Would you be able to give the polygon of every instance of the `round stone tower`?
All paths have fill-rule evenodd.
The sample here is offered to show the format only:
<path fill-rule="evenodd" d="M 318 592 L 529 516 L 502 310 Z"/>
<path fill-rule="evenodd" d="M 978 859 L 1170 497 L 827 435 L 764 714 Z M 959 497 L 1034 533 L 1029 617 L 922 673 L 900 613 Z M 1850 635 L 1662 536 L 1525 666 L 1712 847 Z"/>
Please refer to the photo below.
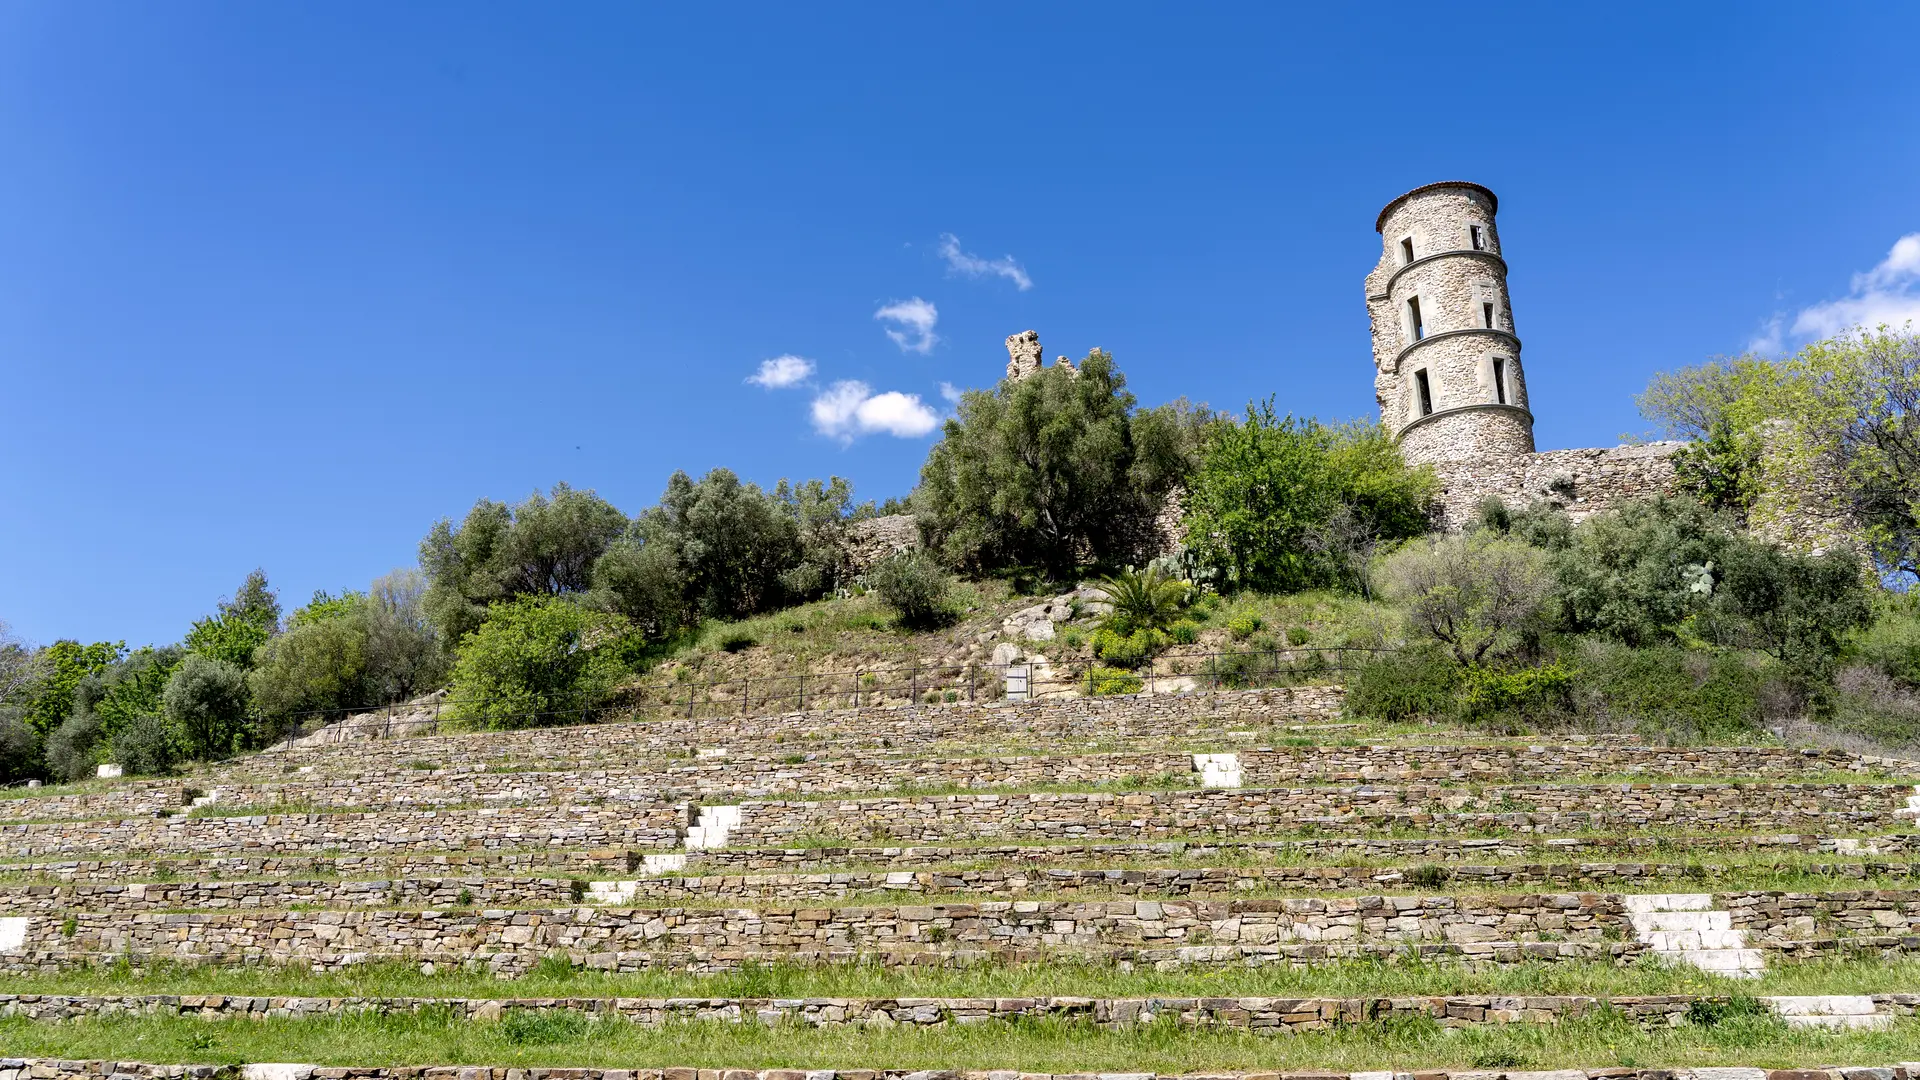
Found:
<path fill-rule="evenodd" d="M 1410 464 L 1534 453 L 1532 421 L 1506 284 L 1506 267 L 1495 222 L 1497 199 L 1490 190 L 1474 183 L 1448 181 L 1421 186 L 1387 203 L 1375 225 L 1383 240 L 1382 259 L 1365 280 L 1376 370 L 1376 393 L 1384 425 L 1395 434 Z"/>

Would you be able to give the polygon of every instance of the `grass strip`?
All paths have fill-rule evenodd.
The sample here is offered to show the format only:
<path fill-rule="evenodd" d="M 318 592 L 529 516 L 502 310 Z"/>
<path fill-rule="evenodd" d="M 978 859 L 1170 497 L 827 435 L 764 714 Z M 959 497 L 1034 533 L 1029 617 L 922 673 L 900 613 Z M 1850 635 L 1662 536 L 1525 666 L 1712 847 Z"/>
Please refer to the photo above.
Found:
<path fill-rule="evenodd" d="M 890 967 L 877 964 L 805 965 L 752 965 L 730 972 L 701 975 L 676 972 L 602 973 L 574 967 L 555 956 L 519 978 L 500 979 L 483 970 L 443 970 L 429 976 L 400 962 L 376 962 L 322 974 L 295 965 L 230 968 L 114 963 L 63 972 L 10 976 L 0 987 L 6 994 L 145 994 L 344 997 L 436 997 L 863 998 L 1076 996 L 1081 997 L 1405 997 L 1483 994 L 1620 996 L 1749 994 L 1806 996 L 1920 992 L 1920 959 L 1849 958 L 1775 965 L 1753 980 L 1732 980 L 1650 957 L 1628 966 L 1586 962 L 1527 963 L 1472 969 L 1468 965 L 1406 961 L 1334 961 L 1301 968 L 1281 966 L 1130 970 L 1096 963 L 982 964 L 953 969 Z"/>
<path fill-rule="evenodd" d="M 1669 1066 L 1808 1066 L 1828 1062 L 1883 1066 L 1910 1056 L 1920 1043 L 1920 1020 L 1906 1019 L 1885 1032 L 1790 1031 L 1780 1020 L 1757 1009 L 1737 1010 L 1715 1022 L 1647 1032 L 1617 1014 L 1604 1013 L 1551 1026 L 1519 1025 L 1448 1031 L 1431 1020 L 1355 1025 L 1284 1037 L 1188 1028 L 1166 1021 L 1110 1033 L 1085 1022 L 1046 1020 L 919 1029 L 862 1029 L 687 1023 L 655 1028 L 564 1013 L 514 1014 L 499 1022 L 456 1021 L 446 1014 L 400 1016 L 358 1015 L 305 1020 L 212 1023 L 190 1018 L 113 1018 L 50 1024 L 0 1019 L 0 1043 L 13 1056 L 137 1060 L 179 1063 L 307 1062 L 322 1065 L 453 1064 L 646 1067 L 1007 1069 L 1044 1072 L 1193 1072 L 1235 1070 L 1526 1069 Z"/>

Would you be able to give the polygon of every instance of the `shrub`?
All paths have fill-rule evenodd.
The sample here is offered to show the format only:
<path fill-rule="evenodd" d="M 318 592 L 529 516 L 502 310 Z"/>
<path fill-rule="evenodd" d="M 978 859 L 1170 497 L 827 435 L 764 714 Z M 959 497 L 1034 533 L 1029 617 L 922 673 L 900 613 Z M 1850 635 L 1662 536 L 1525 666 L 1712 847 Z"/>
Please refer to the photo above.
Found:
<path fill-rule="evenodd" d="M 723 650 L 730 653 L 736 653 L 759 644 L 757 638 L 750 632 L 743 629 L 733 629 L 722 634 L 718 643 Z"/>
<path fill-rule="evenodd" d="M 895 555 L 878 563 L 866 575 L 868 584 L 897 615 L 902 625 L 922 628 L 940 625 L 952 617 L 948 599 L 951 586 L 950 577 L 925 552 L 911 551 Z"/>
<path fill-rule="evenodd" d="M 1173 623 L 1168 630 L 1168 638 L 1174 643 L 1184 645 L 1196 644 L 1199 639 L 1200 628 L 1194 621 L 1187 619 L 1182 619 Z"/>
<path fill-rule="evenodd" d="M 1170 577 L 1156 566 L 1143 571 L 1130 571 L 1103 579 L 1098 585 L 1113 607 L 1104 624 L 1119 633 L 1129 634 L 1138 629 L 1162 629 L 1176 617 L 1185 603 L 1189 587 L 1185 582 Z"/>
<path fill-rule="evenodd" d="M 1305 627 L 1296 626 L 1287 628 L 1286 639 L 1291 646 L 1303 646 L 1311 640 L 1311 632 Z"/>
<path fill-rule="evenodd" d="M 1142 679 L 1131 671 L 1101 666 L 1095 666 L 1089 669 L 1089 681 L 1093 695 L 1100 696 L 1133 694 L 1140 692 L 1144 685 Z"/>
<path fill-rule="evenodd" d="M 1543 666 L 1503 672 L 1479 668 L 1469 669 L 1458 695 L 1458 711 L 1463 718 L 1478 721 L 1505 718 L 1534 722 L 1565 716 L 1571 709 L 1574 672 L 1556 663 Z"/>
<path fill-rule="evenodd" d="M 485 623 L 464 642 L 454 667 L 449 715 L 462 722 L 492 728 L 508 728 L 567 722 L 598 703 L 625 669 L 622 656 L 631 625 L 621 616 L 590 610 L 558 597 L 527 597 L 493 606 Z"/>
<path fill-rule="evenodd" d="M 1148 660 L 1157 652 L 1164 642 L 1164 636 L 1156 631 L 1144 628 L 1123 636 L 1110 629 L 1103 628 L 1095 632 L 1092 640 L 1096 656 L 1120 667 L 1133 668 Z"/>
<path fill-rule="evenodd" d="M 1884 604 L 1875 621 L 1859 638 L 1857 645 L 1860 660 L 1872 665 L 1897 682 L 1909 688 L 1920 688 L 1920 607 L 1914 602 L 1920 598 L 1908 595 Z"/>
<path fill-rule="evenodd" d="M 163 716 L 150 714 L 135 717 L 114 734 L 112 741 L 113 757 L 128 775 L 163 775 L 171 772 L 182 758 L 173 728 Z"/>
<path fill-rule="evenodd" d="M 1461 680 L 1461 669 L 1448 658 L 1423 650 L 1406 650 L 1382 655 L 1361 664 L 1348 679 L 1345 712 L 1349 717 L 1378 719 L 1392 722 L 1424 717 L 1438 717 L 1452 713 L 1454 692 Z"/>
<path fill-rule="evenodd" d="M 1736 654 L 1716 654 L 1670 646 L 1636 649 L 1601 640 L 1588 640 L 1580 650 L 1574 699 L 1580 713 L 1612 721 L 1614 725 L 1690 737 L 1719 737 L 1754 731 L 1762 725 L 1762 694 L 1768 679 L 1765 671 Z"/>
<path fill-rule="evenodd" d="M 1258 615 L 1250 612 L 1234 616 L 1227 622 L 1227 628 L 1234 639 L 1243 641 L 1251 637 L 1264 626 L 1264 620 Z"/>

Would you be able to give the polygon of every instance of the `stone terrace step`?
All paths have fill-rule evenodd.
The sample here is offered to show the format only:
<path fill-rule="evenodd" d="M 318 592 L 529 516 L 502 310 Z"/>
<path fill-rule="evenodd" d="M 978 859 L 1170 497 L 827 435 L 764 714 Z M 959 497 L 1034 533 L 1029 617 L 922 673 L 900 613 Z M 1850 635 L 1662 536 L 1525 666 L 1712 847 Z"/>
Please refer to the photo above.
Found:
<path fill-rule="evenodd" d="M 727 908 L 642 907 L 461 910 L 259 911 L 193 914 L 70 912 L 66 918 L 26 917 L 19 944 L 0 954 L 0 964 L 14 969 L 55 968 L 114 954 L 184 962 L 297 962 L 324 967 L 414 956 L 520 972 L 551 951 L 566 951 L 597 967 L 710 966 L 751 955 L 804 957 L 982 954 L 1099 955 L 1132 950 L 1143 963 L 1309 962 L 1335 955 L 1387 955 L 1406 948 L 1444 958 L 1508 962 L 1534 957 L 1630 958 L 1659 944 L 1645 940 L 1641 897 L 1593 893 L 1412 896 L 1408 895 L 1262 900 L 1029 900 L 911 905 Z M 1791 957 L 1831 952 L 1853 935 L 1803 934 L 1797 919 L 1816 910 L 1843 931 L 1860 926 L 1860 945 L 1878 950 L 1920 950 L 1920 890 L 1792 894 L 1759 892 L 1716 894 L 1705 901 L 1736 913 L 1725 928 L 1743 930 L 1747 948 L 1778 948 Z"/>
<path fill-rule="evenodd" d="M 615 767 L 519 772 L 411 769 L 387 754 L 363 755 L 354 776 L 332 779 L 304 778 L 211 785 L 147 781 L 100 793 L 68 794 L 0 800 L 0 821 L 175 812 L 197 795 L 247 807 L 286 803 L 330 807 L 358 807 L 462 804 L 481 799 L 547 803 L 754 796 L 789 793 L 876 792 L 906 784 L 970 787 L 1106 783 L 1196 772 L 1194 756 L 1185 752 L 922 757 L 874 755 L 795 762 L 731 759 L 720 762 L 632 761 Z M 1235 752 L 1242 786 L 1365 781 L 1532 781 L 1623 773 L 1665 777 L 1742 777 L 1788 779 L 1813 773 L 1849 772 L 1863 777 L 1920 773 L 1920 764 L 1827 751 L 1726 748 L 1667 749 L 1637 746 L 1489 746 L 1260 747 Z"/>
<path fill-rule="evenodd" d="M 591 847 L 670 848 L 677 846 L 686 823 L 685 807 L 664 806 L 522 807 L 468 810 L 266 815 L 228 818 L 133 819 L 0 826 L 0 854 L 10 857 L 63 856 L 109 853 L 329 852 L 446 851 L 467 848 Z"/>
<path fill-rule="evenodd" d="M 827 902 L 923 895 L 1055 898 L 1087 894 L 1148 898 L 1243 895 L 1257 890 L 1308 892 L 1390 888 L 1431 890 L 1443 883 L 1427 873 L 1400 866 L 1269 866 L 1265 867 L 1095 868 L 1012 868 L 611 878 L 523 877 L 409 877 L 366 880 L 287 879 L 97 884 L 0 884 L 0 915 L 50 915 L 75 910 L 102 912 L 271 909 L 297 905 L 325 907 L 527 907 L 584 904 L 603 906 L 679 903 Z M 1549 887 L 1669 889 L 1678 883 L 1693 886 L 1753 876 L 1751 867 L 1696 875 L 1697 865 L 1669 863 L 1566 863 L 1558 864 L 1464 865 L 1440 870 L 1455 889 L 1467 891 Z M 1915 864 L 1824 863 L 1817 871 L 1841 878 L 1920 877 Z"/>
<path fill-rule="evenodd" d="M 845 871 L 851 864 L 880 871 L 950 869 L 952 865 L 1084 869 L 1087 863 L 1124 861 L 1136 863 L 1217 858 L 1316 860 L 1361 860 L 1441 863 L 1454 872 L 1470 874 L 1461 859 L 1496 866 L 1541 859 L 1544 874 L 1573 873 L 1573 856 L 1616 857 L 1618 861 L 1584 863 L 1630 875 L 1632 864 L 1678 865 L 1658 858 L 1679 853 L 1832 854 L 1837 861 L 1818 864 L 1820 873 L 1907 874 L 1920 846 L 1911 835 L 1886 834 L 1861 838 L 1792 834 L 1724 835 L 1379 839 L 1360 837 L 1271 840 L 1251 839 L 959 846 L 853 846 L 806 848 L 731 848 L 672 853 L 657 849 L 545 850 L 214 857 L 50 859 L 0 863 L 0 872 L 38 883 L 77 882 L 108 884 L 333 877 L 355 879 L 460 877 L 474 879 L 556 876 L 599 880 L 645 874 L 733 876 L 757 872 Z M 1378 869 L 1360 865 L 1355 873 L 1375 873 Z"/>
<path fill-rule="evenodd" d="M 1905 786 L 1866 784 L 1806 785 L 1634 785 L 1521 785 L 1483 789 L 1477 797 L 1448 787 L 1205 790 L 1199 791 L 977 794 L 812 801 L 752 801 L 743 804 L 743 820 L 730 841 L 736 846 L 776 846 L 805 838 L 888 839 L 928 841 L 955 839 L 1068 839 L 1221 834 L 1313 828 L 1345 832 L 1398 827 L 1437 833 L 1500 829 L 1530 832 L 1617 831 L 1648 828 L 1841 832 L 1892 827 L 1892 810 L 1907 799 Z"/>
<path fill-rule="evenodd" d="M 1021 738 L 1102 738 L 1130 735 L 1174 737 L 1183 731 L 1216 731 L 1325 721 L 1337 716 L 1344 694 L 1338 686 L 1305 686 L 1202 693 L 1068 699 L 1010 703 L 959 703 L 805 711 L 755 716 L 689 719 L 674 717 L 606 724 L 414 737 L 385 741 L 387 752 L 458 766 L 513 757 L 537 762 L 601 747 L 626 757 L 641 749 L 732 745 L 764 749 L 771 742 L 846 744 L 857 739 L 897 740 L 915 746 L 958 739 L 1001 736 Z M 268 768 L 364 756 L 370 744 L 363 742 L 270 751 L 244 760 Z"/>
<path fill-rule="evenodd" d="M 1109 1030 L 1171 1018 L 1183 1026 L 1249 1030 L 1268 1035 L 1323 1030 L 1342 1025 L 1424 1017 L 1447 1029 L 1520 1023 L 1548 1024 L 1610 1010 L 1650 1029 L 1677 1025 L 1696 1003 L 1725 1005 L 1730 998 L 1716 995 L 1611 996 L 1475 995 L 1348 998 L 1206 997 L 1092 998 L 1082 997 L 916 998 L 466 998 L 185 995 L 67 995 L 0 993 L 0 1016 L 23 1016 L 43 1023 L 104 1016 L 180 1016 L 207 1019 L 310 1018 L 364 1014 L 405 1015 L 432 1008 L 450 1010 L 455 1020 L 494 1021 L 511 1012 L 574 1012 L 655 1027 L 676 1022 L 785 1023 L 817 1028 L 880 1023 L 930 1028 L 960 1024 L 1027 1019 L 1085 1020 Z M 1762 1001 L 1802 1026 L 1871 1028 L 1916 1015 L 1920 994 L 1892 993 L 1852 997 L 1766 998 Z"/>
<path fill-rule="evenodd" d="M 1051 1074 L 1016 1071 L 960 1071 L 893 1068 L 842 1068 L 838 1070 L 646 1068 L 487 1066 L 481 1065 L 321 1067 L 297 1064 L 222 1066 L 188 1066 L 107 1060 L 0 1059 L 0 1080 L 107 1080 L 110 1076 L 134 1080 L 418 1080 L 1203 1080 L 1202 1074 L 1110 1073 Z M 1204 1080 L 1666 1080 L 1920 1080 L 1920 1061 L 1872 1066 L 1822 1066 L 1799 1068 L 1616 1068 L 1539 1071 L 1500 1070 L 1341 1072 L 1224 1071 L 1204 1074 Z"/>

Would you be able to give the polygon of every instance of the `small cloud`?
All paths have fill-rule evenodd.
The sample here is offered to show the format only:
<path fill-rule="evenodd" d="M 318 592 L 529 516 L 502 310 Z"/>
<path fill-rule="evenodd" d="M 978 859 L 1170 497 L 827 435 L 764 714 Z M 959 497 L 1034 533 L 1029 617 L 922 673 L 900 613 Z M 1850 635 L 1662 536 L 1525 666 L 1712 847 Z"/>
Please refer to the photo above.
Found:
<path fill-rule="evenodd" d="M 916 296 L 908 300 L 887 305 L 875 312 L 874 319 L 898 324 L 897 328 L 888 328 L 885 333 L 904 351 L 928 354 L 939 339 L 933 331 L 939 317 L 935 305 Z"/>
<path fill-rule="evenodd" d="M 1911 233 L 1898 238 L 1885 259 L 1870 270 L 1853 276 L 1849 296 L 1812 306 L 1798 312 L 1790 332 L 1797 338 L 1808 339 L 1830 337 L 1855 326 L 1871 328 L 1883 324 L 1897 327 L 1910 322 L 1920 323 L 1920 233 Z"/>
<path fill-rule="evenodd" d="M 997 275 L 1012 281 L 1021 292 L 1031 288 L 1032 282 L 1028 274 L 1010 254 L 996 259 L 988 259 L 963 251 L 956 235 L 944 232 L 941 236 L 938 250 L 952 272 L 971 277 Z"/>
<path fill-rule="evenodd" d="M 958 404 L 963 396 L 964 391 L 950 383 L 942 381 L 940 385 L 941 397 L 951 404 Z"/>
<path fill-rule="evenodd" d="M 906 438 L 922 436 L 932 431 L 939 423 L 936 413 L 917 396 L 894 391 L 875 394 L 866 383 L 855 380 L 841 380 L 817 395 L 810 406 L 814 428 L 821 434 L 849 443 L 860 434 L 883 433 Z"/>
<path fill-rule="evenodd" d="M 1784 313 L 1776 312 L 1763 324 L 1759 333 L 1748 342 L 1747 351 L 1755 354 L 1770 355 L 1779 353 L 1783 348 Z"/>
<path fill-rule="evenodd" d="M 747 382 L 768 389 L 788 388 L 803 383 L 814 374 L 816 367 L 812 361 L 799 356 L 789 354 L 762 361 L 756 374 L 748 377 Z"/>

